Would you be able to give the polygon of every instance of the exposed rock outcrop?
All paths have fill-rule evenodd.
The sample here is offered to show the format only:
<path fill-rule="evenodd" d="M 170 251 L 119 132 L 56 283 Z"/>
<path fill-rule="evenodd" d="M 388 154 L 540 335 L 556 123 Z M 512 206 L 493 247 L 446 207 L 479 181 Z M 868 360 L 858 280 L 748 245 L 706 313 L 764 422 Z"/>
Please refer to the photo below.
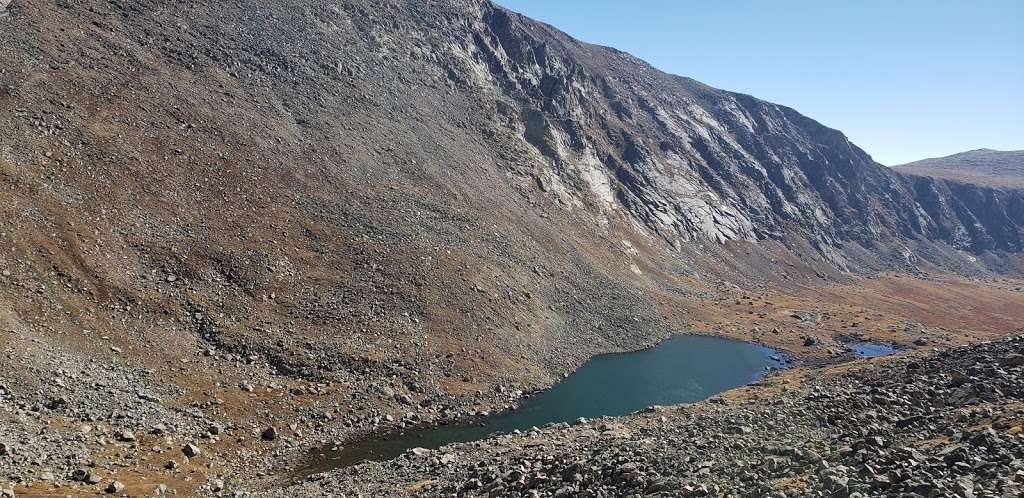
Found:
<path fill-rule="evenodd" d="M 634 222 L 676 244 L 699 238 L 721 241 L 805 238 L 825 252 L 850 241 L 867 247 L 914 239 L 941 241 L 959 249 L 978 252 L 988 250 L 1019 251 L 1022 226 L 1020 207 L 1024 194 L 978 187 L 971 189 L 939 184 L 927 187 L 882 167 L 842 135 L 790 109 L 743 95 L 714 89 L 689 79 L 664 74 L 628 54 L 578 42 L 552 28 L 487 4 L 463 14 L 470 20 L 462 34 L 471 49 L 452 52 L 450 59 L 462 59 L 476 77 L 465 84 L 491 94 L 500 88 L 499 107 L 521 109 L 520 120 L 510 119 L 509 133 L 531 144 L 539 159 L 536 174 L 546 183 L 565 186 L 558 191 L 577 198 L 589 194 L 603 210 L 624 210 Z"/>

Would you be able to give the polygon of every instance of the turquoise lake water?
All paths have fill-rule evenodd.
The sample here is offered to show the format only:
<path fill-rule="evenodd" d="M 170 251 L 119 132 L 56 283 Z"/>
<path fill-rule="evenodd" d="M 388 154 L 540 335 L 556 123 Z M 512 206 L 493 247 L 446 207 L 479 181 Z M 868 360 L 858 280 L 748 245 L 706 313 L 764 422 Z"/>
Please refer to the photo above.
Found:
<path fill-rule="evenodd" d="M 778 353 L 769 348 L 745 342 L 705 336 L 686 335 L 674 337 L 652 348 L 640 351 L 597 356 L 555 386 L 529 399 L 517 410 L 495 414 L 479 423 L 446 425 L 370 437 L 349 443 L 337 450 L 322 449 L 300 473 L 307 474 L 348 466 L 366 460 L 387 460 L 398 456 L 409 449 L 418 447 L 433 449 L 452 443 L 479 440 L 492 434 L 524 430 L 556 422 L 569 422 L 582 417 L 590 418 L 625 415 L 652 405 L 667 405 L 698 401 L 760 379 L 768 369 L 785 366 Z"/>

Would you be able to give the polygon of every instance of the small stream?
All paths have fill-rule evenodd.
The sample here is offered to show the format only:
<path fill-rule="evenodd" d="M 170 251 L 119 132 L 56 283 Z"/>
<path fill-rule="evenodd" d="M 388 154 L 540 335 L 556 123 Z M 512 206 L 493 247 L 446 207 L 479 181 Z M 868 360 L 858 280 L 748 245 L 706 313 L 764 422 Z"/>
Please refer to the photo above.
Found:
<path fill-rule="evenodd" d="M 646 350 L 597 356 L 555 386 L 527 400 L 519 409 L 496 414 L 480 422 L 437 426 L 369 437 L 347 443 L 343 448 L 318 448 L 298 474 L 306 475 L 349 466 L 366 460 L 381 461 L 394 458 L 413 448 L 435 449 L 446 444 L 479 440 L 493 434 L 529 429 L 551 423 L 572 421 L 582 417 L 590 418 L 625 415 L 652 405 L 668 405 L 698 401 L 760 379 L 768 369 L 785 367 L 782 356 L 770 348 L 734 340 L 705 336 L 686 335 L 674 337 Z"/>

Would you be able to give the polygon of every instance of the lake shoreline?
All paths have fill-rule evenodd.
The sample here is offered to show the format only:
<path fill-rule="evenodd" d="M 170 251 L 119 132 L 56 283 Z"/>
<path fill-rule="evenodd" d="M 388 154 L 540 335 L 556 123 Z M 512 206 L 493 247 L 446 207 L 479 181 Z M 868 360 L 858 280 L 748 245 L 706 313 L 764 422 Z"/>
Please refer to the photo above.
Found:
<path fill-rule="evenodd" d="M 633 351 L 607 353 L 594 356 L 578 369 L 547 389 L 539 390 L 521 398 L 514 409 L 454 420 L 442 424 L 434 423 L 419 424 L 403 428 L 366 433 L 349 439 L 342 444 L 331 444 L 308 452 L 303 463 L 290 474 L 290 478 L 303 478 L 316 473 L 358 464 L 364 460 L 351 454 L 361 449 L 372 456 L 374 444 L 384 446 L 397 440 L 409 440 L 436 432 L 465 432 L 473 435 L 456 437 L 440 444 L 423 443 L 429 450 L 448 444 L 474 441 L 540 426 L 549 426 L 571 422 L 575 417 L 567 417 L 564 413 L 538 424 L 523 423 L 494 426 L 495 422 L 516 417 L 519 411 L 535 409 L 539 398 L 559 395 L 551 394 L 590 366 L 604 362 L 628 362 L 633 355 L 657 356 L 657 350 L 678 341 L 689 342 L 692 349 L 710 345 L 732 348 L 750 358 L 759 357 L 758 365 L 747 365 L 743 378 L 734 381 L 720 389 L 659 403 L 655 402 L 631 405 L 632 410 L 623 412 L 620 406 L 608 413 L 600 413 L 595 417 L 620 417 L 655 405 L 695 402 L 731 389 L 762 380 L 765 376 L 789 366 L 789 360 L 784 353 L 764 345 L 731 338 L 704 334 L 675 334 L 655 345 Z M 366 456 L 368 460 L 380 460 L 398 457 L 401 452 L 389 451 L 385 457 Z M 402 448 L 402 452 L 421 447 L 411 442 Z M 725 372 L 718 372 L 712 376 L 716 382 Z M 691 377 L 683 376 L 678 382 L 690 381 Z M 698 355 L 688 361 L 695 362 L 701 360 Z M 686 350 L 686 355 L 698 353 Z"/>

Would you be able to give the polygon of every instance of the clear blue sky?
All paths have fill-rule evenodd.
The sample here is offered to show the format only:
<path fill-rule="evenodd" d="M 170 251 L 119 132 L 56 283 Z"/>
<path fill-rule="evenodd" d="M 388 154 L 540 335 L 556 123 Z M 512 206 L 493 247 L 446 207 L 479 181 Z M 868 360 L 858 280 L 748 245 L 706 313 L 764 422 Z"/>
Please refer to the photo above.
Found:
<path fill-rule="evenodd" d="M 692 1 L 674 0 L 496 0 L 500 5 L 553 25 L 579 39 L 628 51 L 666 72 L 687 76 L 719 88 L 746 93 L 793 108 L 829 126 L 839 129 L 881 163 L 890 165 L 978 148 L 1024 149 L 1024 0 L 862 0 L 858 1 L 772 0 Z"/>

